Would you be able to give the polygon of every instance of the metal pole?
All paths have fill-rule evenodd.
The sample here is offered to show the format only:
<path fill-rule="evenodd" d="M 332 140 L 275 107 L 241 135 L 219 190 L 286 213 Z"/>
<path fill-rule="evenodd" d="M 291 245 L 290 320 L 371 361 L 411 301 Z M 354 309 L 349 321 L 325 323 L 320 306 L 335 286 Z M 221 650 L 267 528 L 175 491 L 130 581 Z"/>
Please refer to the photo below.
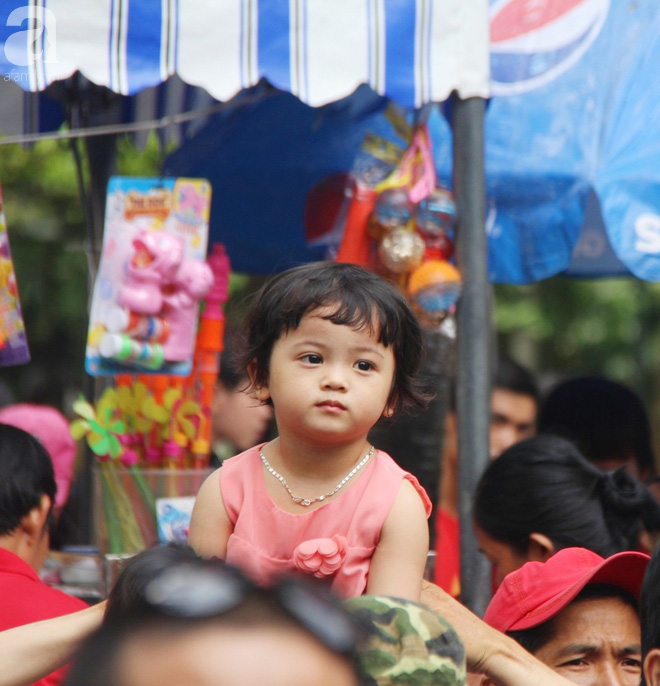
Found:
<path fill-rule="evenodd" d="M 454 95 L 451 100 L 453 139 L 453 176 L 458 218 L 456 242 L 457 262 L 463 278 L 463 290 L 457 309 L 457 393 L 460 543 L 461 567 L 461 601 L 478 615 L 482 615 L 489 600 L 491 587 L 490 566 L 478 549 L 472 526 L 472 503 L 475 486 L 488 461 L 490 386 L 489 346 L 491 338 L 491 302 L 487 271 L 487 250 L 485 226 L 484 122 L 484 100 L 480 98 L 461 99 Z"/>
<path fill-rule="evenodd" d="M 90 272 L 90 295 L 99 265 L 102 244 L 107 182 L 116 169 L 117 145 L 117 135 L 87 137 L 84 141 L 84 156 L 90 180 L 85 184 L 82 169 L 85 163 L 77 141 L 72 141 L 72 148 L 79 170 L 79 191 L 86 210 L 88 264 Z M 112 124 L 121 120 L 120 98 L 93 84 L 87 82 L 78 76 L 70 82 L 71 93 L 65 93 L 71 110 L 70 126 L 105 124 Z M 72 489 L 72 516 L 75 521 L 75 529 L 68 534 L 78 543 L 94 544 L 94 504 L 95 496 L 93 467 L 95 460 L 90 450 L 86 447 L 85 458 Z M 82 384 L 86 398 L 91 402 L 95 402 L 110 382 L 108 378 L 85 375 Z"/>

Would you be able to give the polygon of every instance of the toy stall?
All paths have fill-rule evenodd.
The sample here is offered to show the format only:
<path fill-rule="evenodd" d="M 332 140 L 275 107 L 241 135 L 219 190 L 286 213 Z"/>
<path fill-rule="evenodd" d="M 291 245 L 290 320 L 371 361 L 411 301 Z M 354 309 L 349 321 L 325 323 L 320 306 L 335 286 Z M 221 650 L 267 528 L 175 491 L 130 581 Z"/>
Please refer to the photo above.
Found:
<path fill-rule="evenodd" d="M 86 374 L 105 382 L 103 390 L 74 403 L 73 435 L 89 446 L 93 468 L 95 529 L 99 548 L 108 561 L 184 531 L 187 509 L 209 466 L 209 396 L 221 361 L 223 309 L 229 269 L 252 273 L 274 273 L 302 260 L 334 258 L 362 263 L 397 281 L 432 327 L 438 327 L 462 296 L 458 324 L 473 347 L 463 352 L 465 378 L 484 376 L 487 346 L 467 329 L 486 320 L 484 258 L 482 101 L 488 94 L 487 1 L 467 4 L 457 0 L 426 0 L 416 3 L 293 2 L 285 6 L 275 0 L 199 6 L 137 2 L 92 6 L 82 0 L 66 0 L 39 9 L 6 2 L 0 12 L 3 81 L 24 114 L 31 110 L 36 135 L 43 138 L 47 98 L 60 107 L 69 129 L 52 135 L 79 137 L 87 143 L 95 220 L 90 228 L 90 252 L 98 267 L 94 282 L 86 355 Z M 342 162 L 328 161 L 331 172 L 344 172 L 331 222 L 313 237 L 272 225 L 272 216 L 285 215 L 291 199 L 286 193 L 274 204 L 252 189 L 251 207 L 270 206 L 271 221 L 263 223 L 256 242 L 245 227 L 224 220 L 217 209 L 228 203 L 240 211 L 248 207 L 232 192 L 230 177 L 209 183 L 202 173 L 166 173 L 159 179 L 113 177 L 110 151 L 116 136 L 126 131 L 206 121 L 210 113 L 241 115 L 282 95 L 299 103 L 312 119 L 308 132 L 312 137 L 325 121 L 343 121 L 353 144 L 344 147 Z M 427 123 L 432 105 L 452 99 L 453 174 L 444 180 L 437 177 Z M 486 392 L 462 399 L 464 416 L 474 415 L 467 443 L 486 442 Z M 138 97 L 150 91 L 173 108 L 158 121 L 145 117 Z M 400 140 L 395 143 L 373 130 L 374 118 L 384 115 Z M 203 90 L 213 99 L 211 109 L 190 109 L 191 93 Z M 275 145 L 279 135 L 273 119 L 265 124 Z M 289 171 L 282 163 L 271 179 Z M 304 195 L 322 178 L 317 173 Z"/>
<path fill-rule="evenodd" d="M 457 373 L 462 520 L 470 521 L 469 498 L 483 464 L 474 456 L 486 455 L 488 416 L 489 283 L 527 283 L 559 273 L 581 276 L 631 275 L 644 280 L 660 280 L 660 136 L 652 122 L 660 121 L 660 84 L 653 67 L 660 58 L 660 13 L 654 0 L 615 4 L 606 0 L 484 1 L 424 0 L 415 3 L 291 2 L 264 0 L 201 7 L 141 2 L 111 3 L 115 12 L 76 0 L 62 0 L 36 11 L 11 1 L 0 8 L 2 122 L 17 143 L 66 134 L 85 141 L 90 160 L 95 218 L 90 230 L 90 251 L 97 260 L 104 244 L 105 203 L 117 133 L 160 130 L 164 140 L 178 143 L 163 165 L 165 178 L 206 178 L 212 188 L 208 245 L 221 244 L 235 271 L 268 274 L 304 261 L 345 256 L 381 270 L 437 312 L 425 313 L 432 328 L 451 319 L 439 314 L 461 292 L 455 311 L 458 353 Z M 145 410 L 162 405 L 164 383 L 147 367 L 130 382 L 120 374 L 100 419 L 116 422 L 110 435 L 92 431 L 99 407 L 81 405 L 79 435 L 107 453 L 102 438 L 123 452 L 135 427 L 163 444 L 201 425 L 191 414 L 181 426 L 163 420 L 160 437 Z M 166 360 L 155 338 L 143 349 L 128 332 L 163 328 L 162 313 L 139 313 L 132 324 L 102 314 L 89 338 L 95 356 L 106 333 L 99 366 Z M 466 524 L 462 529 L 462 583 L 469 606 L 479 609 L 480 558 Z M 430 188 L 419 141 L 425 137 L 431 148 L 439 194 L 410 198 L 410 188 Z M 168 375 L 169 402 L 187 384 Z M 434 204 L 443 220 L 425 223 L 426 208 Z M 141 408 L 133 418 L 119 415 L 120 397 L 125 406 Z M 395 177 L 408 189 L 407 198 L 397 197 Z M 23 326 L 19 311 L 12 321 L 17 331 Z M 66 120 L 68 131 L 56 130 Z"/>

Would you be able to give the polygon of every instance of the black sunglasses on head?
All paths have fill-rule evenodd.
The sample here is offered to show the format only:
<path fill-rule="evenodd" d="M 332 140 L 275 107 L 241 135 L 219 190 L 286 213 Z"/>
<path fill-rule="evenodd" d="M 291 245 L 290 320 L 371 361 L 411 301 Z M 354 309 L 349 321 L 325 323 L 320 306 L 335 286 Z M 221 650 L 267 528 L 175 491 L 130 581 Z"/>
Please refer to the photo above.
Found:
<path fill-rule="evenodd" d="M 353 656 L 359 639 L 359 628 L 340 600 L 324 589 L 307 580 L 296 578 L 282 578 L 268 586 L 261 586 L 253 582 L 239 570 L 219 560 L 209 560 L 202 563 L 183 562 L 165 569 L 148 582 L 141 593 L 141 598 L 147 608 L 168 616 L 183 619 L 218 617 L 239 607 L 248 599 L 261 597 L 275 603 L 299 624 L 332 651 L 342 655 Z"/>

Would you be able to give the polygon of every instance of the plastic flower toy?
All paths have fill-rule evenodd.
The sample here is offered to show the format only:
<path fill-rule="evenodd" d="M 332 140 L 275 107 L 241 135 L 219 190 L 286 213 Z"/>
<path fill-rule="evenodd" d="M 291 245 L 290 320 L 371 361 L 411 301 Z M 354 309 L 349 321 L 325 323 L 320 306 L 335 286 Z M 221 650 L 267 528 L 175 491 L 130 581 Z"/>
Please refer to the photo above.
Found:
<path fill-rule="evenodd" d="M 81 397 L 73 403 L 73 409 L 81 418 L 71 423 L 71 433 L 75 440 L 79 440 L 85 436 L 88 444 L 93 453 L 101 459 L 118 458 L 123 451 L 119 436 L 125 434 L 125 426 L 123 422 L 115 418 L 116 405 L 111 397 L 113 389 L 107 389 L 98 401 L 96 412 L 91 404 Z"/>

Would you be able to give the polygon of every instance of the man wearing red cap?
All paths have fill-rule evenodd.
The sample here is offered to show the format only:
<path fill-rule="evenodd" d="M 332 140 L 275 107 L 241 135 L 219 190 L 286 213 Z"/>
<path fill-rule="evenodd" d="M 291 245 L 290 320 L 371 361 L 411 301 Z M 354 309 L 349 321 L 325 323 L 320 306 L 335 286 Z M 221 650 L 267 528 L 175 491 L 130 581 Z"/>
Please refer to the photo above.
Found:
<path fill-rule="evenodd" d="M 641 674 L 641 644 L 638 608 L 643 578 L 649 559 L 647 554 L 635 552 L 622 552 L 605 559 L 583 548 L 565 548 L 544 563 L 530 562 L 505 577 L 486 610 L 484 620 L 493 627 L 513 637 L 539 660 L 572 682 L 586 686 L 638 686 Z"/>
<path fill-rule="evenodd" d="M 642 650 L 643 664 L 643 673 L 642 686 L 660 686 L 660 547 L 656 547 L 653 554 L 645 575 L 641 597 Z"/>

